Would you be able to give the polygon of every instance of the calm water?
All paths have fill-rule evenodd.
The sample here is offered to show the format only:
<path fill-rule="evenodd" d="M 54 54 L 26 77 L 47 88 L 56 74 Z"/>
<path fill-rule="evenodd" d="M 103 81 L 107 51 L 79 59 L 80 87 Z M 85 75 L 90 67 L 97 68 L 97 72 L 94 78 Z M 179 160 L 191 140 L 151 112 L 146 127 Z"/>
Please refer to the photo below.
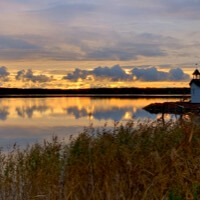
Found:
<path fill-rule="evenodd" d="M 144 120 L 149 119 L 154 120 L 160 117 L 160 115 L 151 114 L 142 109 L 145 106 L 151 103 L 158 102 L 173 101 L 177 101 L 178 99 L 151 98 L 149 99 L 142 98 L 134 99 L 106 98 L 88 98 L 90 97 L 83 98 L 73 97 L 67 98 L 4 98 L 0 99 L 0 146 L 8 147 L 16 142 L 21 146 L 37 141 L 50 138 L 54 135 L 57 135 L 61 138 L 69 138 L 70 135 L 75 135 L 81 132 L 83 128 L 88 126 L 92 123 L 95 128 L 104 125 L 106 121 L 110 127 L 114 121 L 126 122 L 132 119 L 137 119 Z"/>

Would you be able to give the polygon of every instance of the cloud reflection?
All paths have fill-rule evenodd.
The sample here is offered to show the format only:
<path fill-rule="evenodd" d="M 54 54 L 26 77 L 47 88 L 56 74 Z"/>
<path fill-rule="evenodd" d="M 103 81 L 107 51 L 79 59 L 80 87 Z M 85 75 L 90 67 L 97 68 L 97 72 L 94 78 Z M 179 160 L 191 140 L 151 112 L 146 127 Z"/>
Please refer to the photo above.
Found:
<path fill-rule="evenodd" d="M 151 114 L 142 109 L 146 105 L 151 103 L 152 100 L 148 100 L 124 99 L 103 99 L 81 98 L 39 98 L 33 99 L 0 99 L 0 120 L 4 121 L 10 118 L 11 120 L 14 116 L 15 118 L 32 119 L 39 118 L 43 120 L 52 117 L 56 118 L 61 117 L 71 117 L 76 120 L 87 119 L 91 119 L 99 121 L 104 120 L 104 121 L 111 120 L 116 121 L 136 119 L 141 119 L 148 118 L 153 120 L 156 119 L 156 115 Z"/>
<path fill-rule="evenodd" d="M 32 118 L 34 114 L 35 111 L 36 113 L 36 111 L 40 113 L 41 114 L 43 113 L 49 109 L 49 107 L 45 105 L 41 106 L 37 106 L 33 105 L 35 106 L 30 106 L 16 107 L 16 111 L 18 116 L 24 118 L 29 117 L 27 118 Z"/>
<path fill-rule="evenodd" d="M 81 108 L 83 109 L 79 109 L 77 106 L 66 108 L 67 114 L 72 115 L 76 118 L 74 119 L 80 119 L 86 117 L 92 118 L 98 120 L 107 120 L 120 121 L 124 119 L 126 119 L 126 113 L 131 113 L 130 116 L 129 120 L 136 118 L 148 118 L 153 120 L 156 119 L 156 115 L 151 114 L 141 108 L 142 109 L 135 109 L 132 107 L 126 107 L 126 106 L 122 108 L 114 107 L 110 107 L 109 109 L 105 110 L 94 109 L 94 111 L 92 112 L 86 110 L 88 109 Z"/>
<path fill-rule="evenodd" d="M 142 108 L 148 104 L 156 102 L 163 102 L 167 99 L 130 99 L 108 98 L 77 98 L 72 98 L 0 98 L 0 138 L 1 136 L 0 146 L 6 146 L 9 144 L 13 144 L 16 142 L 22 146 L 35 141 L 41 141 L 44 139 L 50 139 L 53 135 L 57 135 L 61 139 L 69 137 L 71 135 L 75 136 L 83 130 L 83 127 L 87 127 L 92 123 L 94 127 L 102 127 L 107 122 L 109 127 L 113 127 L 113 121 L 119 121 L 123 123 L 133 119 L 137 119 L 144 120 L 148 119 L 155 120 L 158 116 L 149 113 L 142 109 Z M 177 99 L 168 99 L 172 101 Z"/>
<path fill-rule="evenodd" d="M 89 114 L 86 109 L 78 109 L 78 107 L 74 106 L 75 107 L 70 107 L 65 110 L 67 110 L 67 114 L 72 115 L 76 118 L 74 119 L 79 119 L 80 118 L 89 116 Z"/>
<path fill-rule="evenodd" d="M 8 107 L 1 107 L 0 110 L 0 120 L 5 121 L 7 118 L 9 114 Z"/>
<path fill-rule="evenodd" d="M 137 109 L 136 112 L 133 113 L 133 118 L 139 119 L 138 118 L 142 119 L 146 118 L 147 119 L 155 120 L 157 117 L 157 115 L 156 114 L 152 114 L 142 109 Z"/>

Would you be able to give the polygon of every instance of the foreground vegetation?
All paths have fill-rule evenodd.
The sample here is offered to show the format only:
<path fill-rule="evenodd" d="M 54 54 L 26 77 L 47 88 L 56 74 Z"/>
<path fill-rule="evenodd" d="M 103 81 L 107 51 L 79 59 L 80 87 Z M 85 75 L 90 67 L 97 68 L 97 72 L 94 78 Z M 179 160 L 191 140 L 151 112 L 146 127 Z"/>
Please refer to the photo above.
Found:
<path fill-rule="evenodd" d="M 174 122 L 170 122 L 164 123 L 161 121 L 145 124 L 135 124 L 131 121 L 125 125 L 116 124 L 112 130 L 105 127 L 101 131 L 95 130 L 91 127 L 85 130 L 78 138 L 74 139 L 67 145 L 55 137 L 50 143 L 46 141 L 42 144 L 37 143 L 22 150 L 16 147 L 9 153 L 0 153 L 0 199 L 18 199 L 16 200 L 43 199 L 63 200 L 65 199 L 110 200 L 149 199 L 168 199 L 172 200 L 191 199 L 200 199 L 200 128 L 197 118 L 190 120 L 185 119 Z"/>

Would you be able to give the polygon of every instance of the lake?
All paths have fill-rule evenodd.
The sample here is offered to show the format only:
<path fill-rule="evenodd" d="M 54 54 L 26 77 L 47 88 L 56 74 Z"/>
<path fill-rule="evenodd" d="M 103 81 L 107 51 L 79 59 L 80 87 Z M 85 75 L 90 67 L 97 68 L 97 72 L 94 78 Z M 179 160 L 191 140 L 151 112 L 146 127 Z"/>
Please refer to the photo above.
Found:
<path fill-rule="evenodd" d="M 151 114 L 141 108 L 151 103 L 171 101 L 178 101 L 178 98 L 106 98 L 84 97 L 49 97 L 47 98 L 0 98 L 0 146 L 5 148 L 7 148 L 16 143 L 21 146 L 45 139 L 50 139 L 52 135 L 56 135 L 64 139 L 68 138 L 72 135 L 75 136 L 80 133 L 83 129 L 91 124 L 95 127 L 101 127 L 107 122 L 108 126 L 113 126 L 115 120 L 124 123 L 130 120 L 139 120 L 143 121 L 148 120 L 155 120 L 162 116 L 160 115 Z M 167 118 L 174 117 L 168 115 Z"/>

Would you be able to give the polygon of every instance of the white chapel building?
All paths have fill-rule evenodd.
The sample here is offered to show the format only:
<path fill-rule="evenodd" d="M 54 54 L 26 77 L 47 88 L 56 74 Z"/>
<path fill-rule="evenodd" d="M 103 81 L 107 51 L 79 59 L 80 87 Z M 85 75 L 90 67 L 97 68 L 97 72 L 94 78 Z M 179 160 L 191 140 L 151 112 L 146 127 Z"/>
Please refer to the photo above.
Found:
<path fill-rule="evenodd" d="M 200 73 L 198 69 L 196 69 L 193 74 L 193 78 L 190 83 L 191 95 L 191 103 L 200 103 Z"/>

